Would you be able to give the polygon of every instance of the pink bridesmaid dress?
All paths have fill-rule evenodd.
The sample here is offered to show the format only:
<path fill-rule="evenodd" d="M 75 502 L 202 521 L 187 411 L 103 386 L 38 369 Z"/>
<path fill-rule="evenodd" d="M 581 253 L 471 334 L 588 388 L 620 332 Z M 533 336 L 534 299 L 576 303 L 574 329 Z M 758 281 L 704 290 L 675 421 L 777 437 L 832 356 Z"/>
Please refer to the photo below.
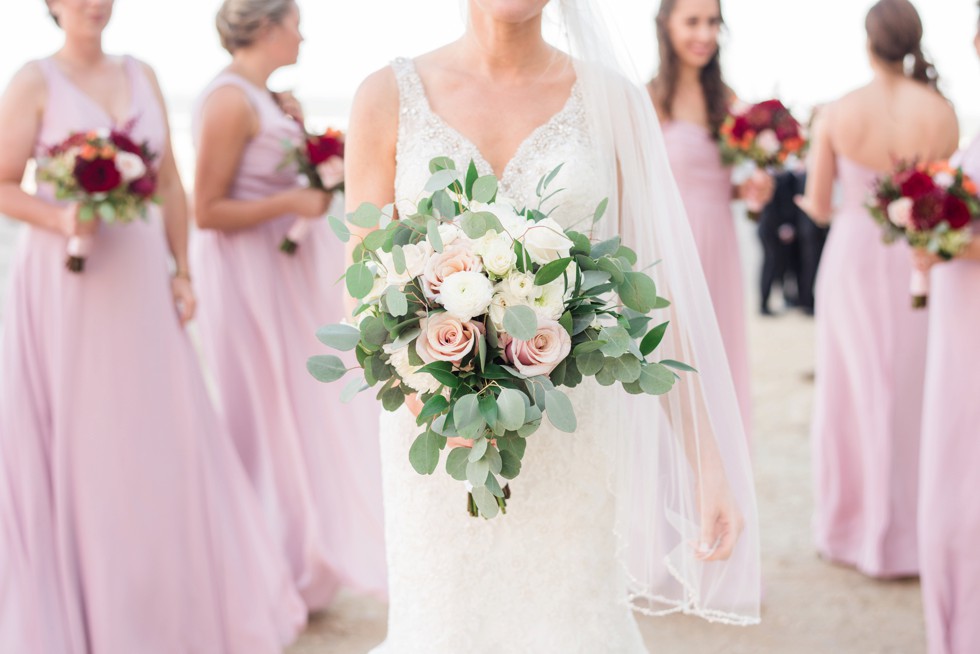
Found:
<path fill-rule="evenodd" d="M 811 433 L 816 497 L 815 532 L 818 551 L 829 560 L 853 566 L 866 575 L 887 578 L 918 574 L 916 527 L 919 450 L 928 312 L 911 309 L 909 290 L 911 267 L 908 247 L 904 244 L 883 245 L 880 229 L 863 208 L 877 173 L 842 157 L 837 157 L 838 174 L 843 193 L 823 255 L 816 288 L 816 391 Z"/>
<path fill-rule="evenodd" d="M 385 592 L 386 582 L 378 436 L 379 406 L 368 391 L 347 405 L 339 401 L 344 384 L 324 385 L 313 379 L 305 368 L 307 358 L 324 350 L 314 335 L 319 327 L 343 319 L 342 287 L 336 283 L 344 271 L 344 245 L 330 231 L 326 220 L 316 221 L 292 257 L 277 249 L 296 216 L 286 215 L 237 231 L 201 230 L 195 233 L 191 249 L 200 297 L 200 326 L 206 362 L 216 380 L 222 416 L 253 484 L 259 493 L 301 593 L 310 609 L 324 608 L 343 584 L 362 590 Z M 228 195 L 238 200 L 254 200 L 298 186 L 296 167 L 282 168 L 286 142 L 301 143 L 301 127 L 282 112 L 270 94 L 240 77 L 224 71 L 206 89 L 199 104 L 217 88 L 230 84 L 243 90 L 260 119 L 260 131 L 247 145 Z"/>
<path fill-rule="evenodd" d="M 977 491 L 980 486 L 980 403 L 975 396 L 980 384 L 980 357 L 976 345 L 980 324 L 980 263 L 973 261 L 955 261 L 934 267 L 931 273 L 928 355 L 923 416 L 919 518 L 919 537 L 922 589 L 930 654 L 953 654 L 980 652 L 980 504 L 977 500 Z M 980 137 L 955 161 L 975 180 L 980 180 L 980 141 Z"/>
<path fill-rule="evenodd" d="M 687 121 L 671 121 L 663 124 L 663 133 L 671 168 L 682 198 L 694 237 L 721 332 L 743 419 L 746 434 L 751 434 L 751 396 L 743 278 L 734 218 L 731 206 L 732 198 L 731 170 L 723 165 L 718 145 L 707 128 Z"/>
<path fill-rule="evenodd" d="M 14 261 L 3 322 L 0 394 L 0 652 L 39 654 L 96 654 L 275 653 L 296 636 L 304 621 L 303 607 L 279 558 L 231 442 L 220 429 L 189 341 L 176 316 L 170 291 L 167 248 L 159 210 L 151 210 L 151 219 L 124 226 L 101 226 L 83 274 L 68 273 L 64 266 L 66 239 L 57 233 L 26 227 Z M 75 132 L 109 127 L 113 121 L 95 101 L 81 92 L 50 59 L 39 62 L 49 88 L 36 155 Z M 125 58 L 132 101 L 132 136 L 162 153 L 166 137 L 163 111 L 139 62 Z M 51 200 L 53 190 L 41 185 L 38 194 Z"/>

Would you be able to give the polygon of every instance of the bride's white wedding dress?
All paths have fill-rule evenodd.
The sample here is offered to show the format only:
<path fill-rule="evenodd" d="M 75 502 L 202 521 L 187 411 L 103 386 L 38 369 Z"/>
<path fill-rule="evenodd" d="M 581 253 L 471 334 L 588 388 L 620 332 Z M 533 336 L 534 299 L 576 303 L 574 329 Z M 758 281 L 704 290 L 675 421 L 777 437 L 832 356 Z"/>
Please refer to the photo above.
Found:
<path fill-rule="evenodd" d="M 569 392 L 578 418 L 578 432 L 569 436 L 546 425 L 529 438 L 522 474 L 513 484 L 507 514 L 488 520 L 471 518 L 466 511 L 466 490 L 440 467 L 433 476 L 419 476 L 409 465 L 408 450 L 419 430 L 411 413 L 405 408 L 381 418 L 381 444 L 390 582 L 389 637 L 374 654 L 470 654 L 571 653 L 640 654 L 647 651 L 627 602 L 626 576 L 617 558 L 614 497 L 608 486 L 614 403 L 605 398 L 618 390 L 602 388 L 590 380 Z M 596 159 L 578 83 L 563 109 L 538 129 L 522 145 L 501 175 L 501 193 L 519 205 L 536 202 L 535 189 L 539 178 L 563 163 L 554 186 L 566 189 L 545 206 L 565 228 L 591 218 L 596 205 L 607 193 L 596 187 Z M 428 163 L 435 156 L 448 155 L 464 170 L 472 158 L 483 175 L 493 172 L 477 148 L 431 110 L 421 81 L 410 59 L 393 63 L 400 91 L 400 116 L 397 147 L 396 198 L 407 211 L 429 176 Z"/>

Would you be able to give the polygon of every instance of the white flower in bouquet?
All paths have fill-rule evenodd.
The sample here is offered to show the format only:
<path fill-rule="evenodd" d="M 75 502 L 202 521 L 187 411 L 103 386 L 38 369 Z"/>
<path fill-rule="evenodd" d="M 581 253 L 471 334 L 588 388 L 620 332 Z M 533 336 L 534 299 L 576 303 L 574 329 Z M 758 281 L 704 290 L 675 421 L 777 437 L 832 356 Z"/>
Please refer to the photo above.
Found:
<path fill-rule="evenodd" d="M 141 157 L 129 152 L 121 151 L 116 154 L 115 165 L 123 179 L 127 183 L 143 177 L 147 171 L 145 163 Z"/>
<path fill-rule="evenodd" d="M 490 204 L 475 202 L 471 203 L 470 209 L 474 212 L 487 212 L 493 214 L 499 221 L 507 233 L 514 240 L 522 238 L 530 225 L 529 221 L 524 217 L 519 215 L 510 201 L 498 197 L 497 201 Z"/>
<path fill-rule="evenodd" d="M 756 143 L 762 152 L 768 156 L 773 156 L 779 152 L 782 146 L 778 137 L 774 131 L 770 129 L 765 129 L 759 133 L 756 139 Z"/>
<path fill-rule="evenodd" d="M 505 295 L 512 300 L 510 304 L 524 304 L 529 305 L 531 301 L 539 297 L 542 292 L 542 287 L 534 285 L 534 275 L 530 273 L 523 273 L 514 271 L 497 285 L 497 292 Z"/>
<path fill-rule="evenodd" d="M 505 292 L 497 292 L 493 297 L 488 312 L 489 319 L 497 332 L 504 332 L 503 322 L 507 309 L 513 306 L 528 303 L 519 301 L 509 294 Z"/>
<path fill-rule="evenodd" d="M 890 203 L 887 208 L 887 214 L 890 221 L 896 226 L 903 229 L 907 228 L 911 222 L 912 212 L 914 203 L 912 199 L 907 197 L 903 197 Z"/>
<path fill-rule="evenodd" d="M 394 368 L 396 373 L 405 385 L 420 393 L 429 393 L 438 391 L 441 385 L 432 375 L 419 371 L 419 367 L 412 366 L 409 360 L 407 345 L 394 350 L 391 344 L 386 344 L 382 350 L 389 355 L 389 362 Z"/>
<path fill-rule="evenodd" d="M 566 293 L 565 282 L 563 278 L 560 278 L 543 286 L 535 287 L 541 290 L 537 295 L 529 304 L 540 320 L 558 320 L 565 311 L 566 301 Z"/>
<path fill-rule="evenodd" d="M 440 287 L 439 301 L 451 315 L 463 321 L 469 321 L 474 317 L 484 314 L 488 309 L 493 298 L 494 290 L 492 283 L 483 273 L 472 271 L 462 271 L 447 277 Z"/>
<path fill-rule="evenodd" d="M 483 266 L 479 256 L 474 252 L 470 243 L 460 240 L 439 253 L 435 253 L 428 258 L 421 278 L 423 290 L 427 298 L 431 300 L 439 300 L 441 288 L 445 281 L 452 276 L 461 272 L 482 272 Z"/>
<path fill-rule="evenodd" d="M 514 249 L 514 241 L 507 235 L 498 235 L 494 234 L 492 239 L 483 244 L 480 253 L 483 259 L 483 263 L 486 270 L 497 277 L 504 278 L 513 270 L 517 262 L 517 256 Z"/>
<path fill-rule="evenodd" d="M 403 286 L 415 278 L 421 276 L 425 270 L 426 265 L 433 254 L 433 250 L 427 241 L 421 241 L 415 244 L 407 244 L 402 247 L 405 261 L 405 271 L 399 274 L 395 267 L 392 254 L 379 250 L 377 254 L 386 270 L 386 280 L 389 285 Z"/>
<path fill-rule="evenodd" d="M 524 249 L 534 262 L 541 265 L 569 256 L 573 243 L 565 234 L 563 228 L 553 219 L 547 218 L 535 224 L 530 224 L 523 238 Z"/>
<path fill-rule="evenodd" d="M 438 231 L 444 247 L 447 247 L 455 243 L 459 240 L 467 240 L 467 238 L 460 227 L 453 223 L 443 223 L 438 226 Z"/>
<path fill-rule="evenodd" d="M 933 176 L 934 183 L 941 188 L 948 189 L 955 184 L 955 179 L 953 175 L 946 171 L 940 171 Z"/>

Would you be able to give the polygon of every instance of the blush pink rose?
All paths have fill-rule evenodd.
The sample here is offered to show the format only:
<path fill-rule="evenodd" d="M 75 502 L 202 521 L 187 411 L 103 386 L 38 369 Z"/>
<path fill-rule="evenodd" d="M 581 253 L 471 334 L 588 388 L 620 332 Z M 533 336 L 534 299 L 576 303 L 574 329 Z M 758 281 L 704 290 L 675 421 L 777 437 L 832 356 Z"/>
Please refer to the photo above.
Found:
<path fill-rule="evenodd" d="M 438 299 L 441 286 L 445 279 L 456 273 L 465 271 L 482 272 L 483 268 L 480 258 L 466 243 L 458 243 L 448 247 L 441 253 L 437 253 L 430 257 L 426 265 L 422 278 L 423 291 L 428 298 L 433 300 Z"/>
<path fill-rule="evenodd" d="M 479 335 L 485 332 L 484 324 L 473 321 L 461 321 L 444 311 L 422 319 L 420 325 L 421 333 L 416 342 L 416 351 L 424 362 L 447 361 L 459 366 L 463 358 L 475 349 Z"/>
<path fill-rule="evenodd" d="M 571 339 L 564 327 L 554 320 L 539 320 L 537 333 L 530 341 L 523 341 L 509 337 L 501 341 L 506 359 L 520 372 L 530 377 L 550 374 L 571 352 Z"/>

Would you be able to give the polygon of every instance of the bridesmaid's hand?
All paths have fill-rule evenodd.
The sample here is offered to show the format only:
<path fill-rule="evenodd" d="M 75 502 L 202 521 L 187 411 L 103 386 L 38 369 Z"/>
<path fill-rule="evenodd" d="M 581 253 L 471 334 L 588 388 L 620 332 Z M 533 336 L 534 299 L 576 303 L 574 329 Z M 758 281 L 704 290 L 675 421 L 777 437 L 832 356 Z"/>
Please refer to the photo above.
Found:
<path fill-rule="evenodd" d="M 716 561 L 727 560 L 731 555 L 744 528 L 744 519 L 736 504 L 726 480 L 722 479 L 719 483 L 709 483 L 702 489 L 698 504 L 702 518 L 700 540 L 696 547 L 696 557 L 703 561 Z"/>
<path fill-rule="evenodd" d="M 941 257 L 922 248 L 912 248 L 912 264 L 915 269 L 923 273 L 927 274 L 934 265 L 945 262 Z"/>
<path fill-rule="evenodd" d="M 305 121 L 302 106 L 293 93 L 288 91 L 273 93 L 273 96 L 283 112 L 294 119 L 302 125 Z"/>
<path fill-rule="evenodd" d="M 81 221 L 78 216 L 79 210 L 79 205 L 75 204 L 71 204 L 57 209 L 57 222 L 60 233 L 69 238 L 76 236 L 87 236 L 95 234 L 99 227 L 100 222 L 97 217 L 87 221 Z"/>
<path fill-rule="evenodd" d="M 309 218 L 315 218 L 323 216 L 327 211 L 330 205 L 333 194 L 316 189 L 308 188 L 298 188 L 286 192 L 290 195 L 289 202 L 292 212 L 302 217 Z"/>
<path fill-rule="evenodd" d="M 759 212 L 772 200 L 775 188 L 775 182 L 772 176 L 764 170 L 757 169 L 750 178 L 741 184 L 738 188 L 738 197 L 746 202 L 746 206 L 750 211 Z"/>
<path fill-rule="evenodd" d="M 194 317 L 196 310 L 196 298 L 191 283 L 190 278 L 185 274 L 176 274 L 171 281 L 171 289 L 175 305 L 181 325 L 185 325 Z"/>
<path fill-rule="evenodd" d="M 798 208 L 802 210 L 816 225 L 823 227 L 829 226 L 831 221 L 829 215 L 824 215 L 822 211 L 813 203 L 809 196 L 801 195 L 794 196 L 794 201 Z"/>

